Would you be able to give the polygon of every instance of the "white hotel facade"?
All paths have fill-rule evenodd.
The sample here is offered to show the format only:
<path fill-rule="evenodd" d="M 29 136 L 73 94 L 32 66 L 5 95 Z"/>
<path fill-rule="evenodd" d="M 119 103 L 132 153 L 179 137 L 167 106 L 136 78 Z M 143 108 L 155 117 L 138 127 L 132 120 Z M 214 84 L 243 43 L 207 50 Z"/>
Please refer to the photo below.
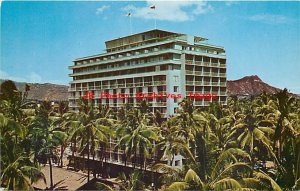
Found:
<path fill-rule="evenodd" d="M 89 92 L 94 95 L 93 101 L 97 104 L 108 104 L 111 108 L 116 109 L 126 104 L 137 106 L 141 99 L 137 98 L 137 93 L 144 93 L 152 95 L 164 95 L 164 97 L 146 98 L 151 107 L 153 112 L 158 110 L 167 117 L 175 113 L 179 102 L 185 97 L 189 97 L 192 99 L 195 106 L 208 106 L 211 101 L 217 101 L 223 104 L 227 103 L 226 86 L 226 56 L 224 47 L 207 44 L 205 38 L 155 29 L 148 31 L 124 37 L 106 41 L 106 52 L 101 54 L 79 58 L 74 61 L 74 65 L 68 68 L 73 72 L 68 76 L 72 77 L 69 89 L 69 107 L 73 110 L 77 109 L 76 100 L 85 95 Z M 130 96 L 109 99 L 99 95 L 103 92 L 110 95 L 125 94 Z M 192 94 L 202 94 L 209 95 L 213 94 L 214 96 L 208 99 L 190 97 Z M 166 97 L 168 95 L 181 95 L 177 98 Z"/>

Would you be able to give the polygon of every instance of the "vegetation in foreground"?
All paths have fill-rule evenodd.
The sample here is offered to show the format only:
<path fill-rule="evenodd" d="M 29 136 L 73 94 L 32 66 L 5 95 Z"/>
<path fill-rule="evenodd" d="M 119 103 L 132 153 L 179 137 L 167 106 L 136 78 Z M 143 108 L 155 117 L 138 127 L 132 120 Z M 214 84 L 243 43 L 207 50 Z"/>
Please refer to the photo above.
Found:
<path fill-rule="evenodd" d="M 117 147 L 125 151 L 124 161 L 131 160 L 133 172 L 128 178 L 124 174 L 120 174 L 121 190 L 155 189 L 149 185 L 142 182 L 143 170 L 148 167 L 164 173 L 161 177 L 161 185 L 155 185 L 156 189 L 169 190 L 294 190 L 300 189 L 300 100 L 292 97 L 284 90 L 273 95 L 263 94 L 255 98 L 239 100 L 233 97 L 225 107 L 213 102 L 209 108 L 194 108 L 190 100 L 183 100 L 178 108 L 177 115 L 163 120 L 159 112 L 150 113 L 146 101 L 141 101 L 139 109 L 126 106 L 115 113 L 109 108 L 101 105 L 95 106 L 88 100 L 80 100 L 79 112 L 68 112 L 67 103 L 60 103 L 56 108 L 47 101 L 39 105 L 26 99 L 29 86 L 24 93 L 18 92 L 12 81 L 5 81 L 1 86 L 0 118 L 1 142 L 1 186 L 11 190 L 27 190 L 32 189 L 32 183 L 40 179 L 45 180 L 45 175 L 40 170 L 41 164 L 47 163 L 50 167 L 49 189 L 56 189 L 52 177 L 51 168 L 56 158 L 59 165 L 63 166 L 62 157 L 65 149 L 70 144 L 74 153 L 77 145 L 81 151 L 85 150 L 88 158 L 94 159 L 97 150 L 106 148 L 110 137 L 118 140 Z M 176 154 L 180 154 L 186 158 L 182 170 L 171 166 Z M 88 164 L 87 173 L 93 171 Z M 154 159 L 152 163 L 147 162 L 149 158 Z M 60 148 L 61 152 L 57 154 L 56 149 Z M 111 189 L 107 186 L 102 185 L 106 189 Z"/>

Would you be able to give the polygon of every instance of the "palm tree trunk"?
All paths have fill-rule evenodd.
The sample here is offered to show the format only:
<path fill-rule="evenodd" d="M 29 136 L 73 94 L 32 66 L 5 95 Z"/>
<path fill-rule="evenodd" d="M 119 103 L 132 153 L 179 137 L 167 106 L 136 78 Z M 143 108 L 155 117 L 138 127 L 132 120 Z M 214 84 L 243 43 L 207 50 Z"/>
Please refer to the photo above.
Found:
<path fill-rule="evenodd" d="M 124 154 L 125 158 L 124 156 L 125 168 L 127 165 L 127 156 L 128 155 Z"/>
<path fill-rule="evenodd" d="M 51 160 L 52 156 L 52 152 L 51 151 L 49 158 L 48 159 L 49 163 L 50 175 L 50 190 L 54 189 L 53 188 L 53 179 L 52 164 Z"/>
<path fill-rule="evenodd" d="M 76 136 L 75 136 L 73 144 L 72 155 L 72 156 L 74 167 L 75 169 L 75 159 L 74 155 L 76 151 Z"/>
<path fill-rule="evenodd" d="M 93 164 L 92 169 L 93 167 L 93 177 L 96 178 L 96 173 L 95 169 L 96 171 L 95 164 L 95 151 L 93 151 L 93 157 L 92 155 Z"/>
<path fill-rule="evenodd" d="M 105 145 L 104 150 L 104 160 L 106 164 L 107 160 L 106 153 L 107 155 L 106 150 L 107 150 Z"/>
<path fill-rule="evenodd" d="M 143 167 L 143 160 L 141 152 L 139 155 L 139 162 L 140 168 L 142 171 Z"/>
<path fill-rule="evenodd" d="M 134 152 L 134 158 L 133 169 L 135 169 L 136 163 L 136 152 Z"/>
<path fill-rule="evenodd" d="M 296 182 L 300 177 L 300 144 L 299 142 L 296 146 L 296 149 L 298 146 L 298 154 L 296 151 L 297 157 L 298 155 L 296 162 L 297 162 L 296 165 L 295 181 Z"/>
<path fill-rule="evenodd" d="M 147 160 L 147 158 L 145 158 L 143 162 L 144 168 L 145 173 L 146 172 L 146 168 L 147 164 L 146 166 Z"/>
<path fill-rule="evenodd" d="M 173 160 L 174 162 L 175 155 L 173 153 L 172 158 L 170 162 L 170 166 L 173 166 Z"/>
<path fill-rule="evenodd" d="M 251 177 L 253 177 L 254 167 L 255 163 L 254 158 L 253 154 L 254 156 L 253 152 L 250 152 L 251 164 Z"/>
<path fill-rule="evenodd" d="M 89 142 L 90 139 L 88 137 L 87 149 L 88 147 L 87 156 L 88 154 L 87 158 L 87 162 L 88 176 L 88 183 L 90 180 L 90 170 L 89 166 L 90 162 L 89 157 L 90 153 Z"/>
<path fill-rule="evenodd" d="M 60 158 L 61 162 L 60 166 L 63 167 L 63 151 L 64 147 L 63 146 L 63 142 L 61 145 L 61 154 L 60 152 L 61 156 Z"/>

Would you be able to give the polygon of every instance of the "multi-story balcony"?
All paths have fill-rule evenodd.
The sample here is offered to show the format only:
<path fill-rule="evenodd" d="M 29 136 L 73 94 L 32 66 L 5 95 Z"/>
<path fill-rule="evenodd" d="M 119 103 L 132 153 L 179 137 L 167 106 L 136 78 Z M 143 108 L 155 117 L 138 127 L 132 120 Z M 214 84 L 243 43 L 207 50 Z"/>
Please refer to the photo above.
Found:
<path fill-rule="evenodd" d="M 80 72 L 69 74 L 70 77 L 78 76 L 83 75 L 95 74 L 102 73 L 117 71 L 126 70 L 136 68 L 140 68 L 152 66 L 167 64 L 180 64 L 180 61 L 178 60 L 170 59 L 167 59 L 163 60 L 156 60 L 154 61 L 141 63 L 133 65 L 117 67 L 112 68 L 96 69 L 93 70 Z"/>
<path fill-rule="evenodd" d="M 187 60 L 184 62 L 188 65 L 195 65 L 199 66 L 214 67 L 218 67 L 216 68 L 222 67 L 226 67 L 226 66 L 225 64 L 213 63 L 201 61 L 197 61 Z"/>

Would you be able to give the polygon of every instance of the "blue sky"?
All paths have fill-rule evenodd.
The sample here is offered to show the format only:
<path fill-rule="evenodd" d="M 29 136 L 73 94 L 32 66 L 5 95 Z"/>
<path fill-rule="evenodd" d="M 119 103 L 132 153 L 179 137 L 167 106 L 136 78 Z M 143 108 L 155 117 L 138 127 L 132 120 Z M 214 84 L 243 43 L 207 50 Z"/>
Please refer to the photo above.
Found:
<path fill-rule="evenodd" d="M 247 75 L 258 75 L 263 81 L 280 88 L 286 87 L 293 92 L 300 94 L 300 2 L 236 2 L 232 1 L 222 2 L 183 1 L 155 2 L 151 1 L 121 2 L 98 1 L 88 2 L 9 2 L 3 1 L 1 5 L 1 57 L 0 78 L 7 78 L 19 81 L 36 82 L 46 82 L 66 84 L 72 79 L 67 76 L 71 71 L 67 69 L 75 58 L 101 53 L 104 49 L 105 41 L 130 34 L 129 19 L 126 15 L 130 11 L 132 15 L 133 34 L 154 28 L 155 18 L 157 22 L 157 28 L 209 38 L 208 43 L 223 46 L 227 50 L 228 80 L 238 79 Z M 148 7 L 154 4 L 156 5 L 155 13 Z"/>

